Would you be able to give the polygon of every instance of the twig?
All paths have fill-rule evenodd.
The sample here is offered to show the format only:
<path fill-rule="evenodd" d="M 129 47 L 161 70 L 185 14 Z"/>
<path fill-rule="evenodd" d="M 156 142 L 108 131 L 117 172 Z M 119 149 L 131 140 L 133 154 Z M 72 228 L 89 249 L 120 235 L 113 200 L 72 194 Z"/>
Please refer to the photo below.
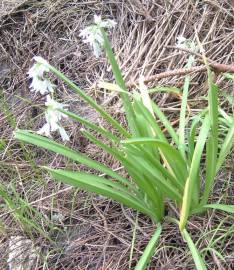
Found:
<path fill-rule="evenodd" d="M 186 75 L 190 73 L 194 73 L 203 72 L 207 70 L 205 65 L 200 65 L 202 66 L 197 66 L 190 68 L 184 68 L 166 71 L 158 74 L 153 75 L 145 79 L 144 83 L 146 83 L 146 84 L 150 82 L 159 80 L 164 78 L 176 76 L 181 76 Z M 227 72 L 234 73 L 234 67 L 233 65 L 221 64 L 211 60 L 212 59 L 207 58 L 208 61 L 211 68 L 216 72 Z M 167 46 L 167 48 L 169 48 L 178 49 L 195 55 L 199 58 L 198 60 L 203 63 L 202 55 L 198 53 L 196 53 L 188 49 L 178 47 L 174 46 Z M 131 81 L 126 84 L 127 88 L 131 88 L 137 85 L 137 83 L 135 82 L 131 82 Z"/>
<path fill-rule="evenodd" d="M 184 68 L 172 70 L 167 71 L 157 74 L 153 75 L 149 77 L 144 80 L 144 84 L 145 82 L 146 84 L 150 82 L 159 80 L 164 78 L 176 76 L 180 76 L 185 75 L 190 73 L 194 73 L 206 71 L 206 66 L 204 65 L 200 66 L 196 66 L 191 68 Z M 135 82 L 129 82 L 126 84 L 127 88 L 131 88 L 137 85 L 137 83 Z"/>

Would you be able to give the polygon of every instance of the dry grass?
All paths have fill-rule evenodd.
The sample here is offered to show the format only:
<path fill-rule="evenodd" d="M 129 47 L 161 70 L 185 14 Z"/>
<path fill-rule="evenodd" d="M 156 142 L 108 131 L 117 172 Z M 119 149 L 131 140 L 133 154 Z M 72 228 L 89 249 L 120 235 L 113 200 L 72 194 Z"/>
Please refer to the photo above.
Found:
<path fill-rule="evenodd" d="M 0 150 L 0 182 L 6 186 L 9 194 L 14 196 L 14 188 L 20 196 L 42 215 L 42 220 L 30 210 L 27 213 L 28 217 L 35 220 L 37 224 L 53 241 L 48 240 L 35 230 L 31 233 L 13 218 L 13 214 L 0 198 L 0 217 L 2 232 L 0 239 L 1 269 L 6 269 L 7 248 L 10 235 L 28 235 L 40 249 L 40 256 L 34 269 L 129 269 L 129 260 L 132 237 L 136 218 L 136 213 L 128 209 L 123 210 L 119 205 L 101 197 L 75 191 L 55 182 L 37 168 L 37 164 L 49 164 L 56 167 L 75 166 L 65 159 L 30 146 L 21 147 L 18 142 L 12 140 L 12 132 L 15 126 L 30 129 L 36 129 L 42 124 L 40 115 L 42 102 L 36 95 L 31 103 L 32 95 L 29 91 L 26 75 L 33 55 L 42 55 L 72 79 L 123 122 L 120 103 L 117 97 L 112 94 L 100 92 L 94 85 L 100 79 L 112 80 L 110 69 L 104 57 L 95 59 L 86 45 L 82 44 L 78 35 L 80 30 L 91 21 L 94 13 L 115 19 L 118 24 L 111 38 L 126 81 L 136 81 L 141 73 L 146 77 L 170 69 L 180 68 L 184 66 L 187 54 L 167 47 L 175 44 L 177 36 L 181 34 L 188 38 L 194 38 L 194 29 L 196 29 L 206 51 L 208 57 L 220 63 L 233 63 L 234 58 L 233 43 L 234 7 L 232 1 L 194 1 L 190 0 L 168 1 L 133 0 L 123 1 L 80 1 L 76 0 L 30 1 L 2 1 L 2 10 L 0 26 L 0 85 L 2 89 L 1 106 L 5 109 L 0 111 L 1 126 L 0 131 L 2 148 Z M 205 259 L 210 269 L 233 269 L 234 263 L 233 244 L 233 218 L 224 218 L 223 214 L 217 211 L 193 219 L 188 226 L 200 250 L 206 247 L 210 241 L 218 240 L 213 245 L 226 258 L 224 263 L 214 252 L 208 252 Z M 152 261 L 150 269 L 195 269 L 185 244 L 172 224 L 165 224 L 159 247 Z M 67 128 L 72 136 L 71 146 L 115 168 L 119 165 L 111 158 L 106 156 L 80 135 L 79 126 L 69 123 Z M 75 94 L 58 81 L 58 97 L 69 104 L 70 108 L 92 120 L 104 124 L 99 116 L 85 106 Z M 232 160 L 219 177 L 213 196 L 214 202 L 222 195 L 222 200 L 233 204 L 233 183 Z M 144 216 L 139 216 L 136 240 L 134 247 L 133 266 L 154 229 L 152 223 Z M 204 74 L 194 74 L 193 79 L 194 84 L 190 91 L 191 107 L 197 109 L 203 102 L 198 99 L 207 91 Z M 172 118 L 180 102 L 167 94 L 158 94 L 154 97 Z M 183 77 L 173 77 L 150 83 L 164 85 L 182 82 Z M 231 93 L 233 87 L 217 76 L 217 81 L 222 88 Z M 53 229 L 44 221 L 48 220 Z M 223 100 L 224 107 L 229 105 Z M 20 200 L 15 199 L 17 206 Z"/>

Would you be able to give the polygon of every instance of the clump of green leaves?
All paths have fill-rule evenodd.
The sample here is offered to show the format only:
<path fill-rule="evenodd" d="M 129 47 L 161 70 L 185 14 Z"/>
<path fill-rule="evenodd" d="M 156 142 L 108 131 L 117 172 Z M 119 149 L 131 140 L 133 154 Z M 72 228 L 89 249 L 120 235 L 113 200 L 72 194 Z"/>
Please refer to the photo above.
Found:
<path fill-rule="evenodd" d="M 102 87 L 118 91 L 122 101 L 128 125 L 126 129 L 74 83 L 54 67 L 47 63 L 47 69 L 64 82 L 101 115 L 119 134 L 115 135 L 108 130 L 70 111 L 57 108 L 61 113 L 82 124 L 86 128 L 81 131 L 89 140 L 114 157 L 120 162 L 128 173 L 129 178 L 125 178 L 110 168 L 82 154 L 52 140 L 25 130 L 16 130 L 15 138 L 44 148 L 67 157 L 76 162 L 81 163 L 106 175 L 98 176 L 93 174 L 45 167 L 55 179 L 64 183 L 106 196 L 149 216 L 157 223 L 157 229 L 145 250 L 138 264 L 135 269 L 145 269 L 161 233 L 161 225 L 165 217 L 165 202 L 170 199 L 180 210 L 180 220 L 171 219 L 178 226 L 192 253 L 197 269 L 207 269 L 196 247 L 186 229 L 186 225 L 189 218 L 194 213 L 198 214 L 209 208 L 212 208 L 234 213 L 234 205 L 208 204 L 209 195 L 212 191 L 215 178 L 225 159 L 230 152 L 234 142 L 234 117 L 224 112 L 218 105 L 218 87 L 213 83 L 212 74 L 207 64 L 208 84 L 208 107 L 196 115 L 188 119 L 186 111 L 190 77 L 185 78 L 179 120 L 179 128 L 174 128 L 167 117 L 150 97 L 150 93 L 142 81 L 140 83 L 140 90 L 130 94 L 126 87 L 119 67 L 116 61 L 106 34 L 101 26 L 96 25 L 98 29 L 98 39 L 102 34 L 100 43 L 104 48 L 111 65 L 116 84 L 102 83 Z M 201 169 L 203 165 L 202 156 L 205 157 L 204 169 L 206 174 L 201 175 Z M 93 132 L 105 138 L 105 142 L 98 139 Z M 193 58 L 189 58 L 187 66 L 191 66 Z M 224 139 L 220 143 L 221 129 Z M 204 177 L 204 183 L 200 180 Z"/>

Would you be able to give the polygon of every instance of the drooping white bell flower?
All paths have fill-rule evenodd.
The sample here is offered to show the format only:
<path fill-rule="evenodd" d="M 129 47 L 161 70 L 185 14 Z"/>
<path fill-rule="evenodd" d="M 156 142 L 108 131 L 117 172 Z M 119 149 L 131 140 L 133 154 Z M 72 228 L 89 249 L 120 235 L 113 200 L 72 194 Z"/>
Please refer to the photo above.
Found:
<path fill-rule="evenodd" d="M 33 78 L 34 77 L 39 77 L 43 78 L 44 72 L 49 72 L 49 65 L 47 61 L 41 57 L 40 56 L 36 56 L 32 58 L 36 61 L 36 62 L 30 69 L 28 73 L 29 77 Z"/>
<path fill-rule="evenodd" d="M 48 123 L 45 124 L 41 127 L 43 128 L 41 128 L 36 132 L 41 135 L 45 135 L 47 137 L 51 137 L 50 131 L 51 132 L 50 124 Z"/>
<path fill-rule="evenodd" d="M 64 109 L 65 105 L 56 101 L 48 95 L 45 104 L 47 107 L 47 109 L 45 113 L 46 122 L 43 126 L 37 133 L 42 135 L 43 134 L 48 137 L 51 137 L 51 132 L 59 131 L 60 135 L 61 136 L 63 141 L 68 141 L 69 139 L 69 137 L 64 129 L 60 124 L 59 122 L 62 118 L 62 117 L 66 118 L 68 116 L 57 110 L 60 109 Z"/>
<path fill-rule="evenodd" d="M 48 62 L 46 60 L 39 56 L 34 57 L 34 59 L 36 62 L 30 69 L 28 73 L 28 75 L 32 80 L 31 84 L 29 86 L 32 92 L 39 92 L 43 95 L 47 93 L 53 93 L 54 91 L 54 86 L 48 79 L 44 79 L 44 73 L 50 71 Z"/>
<path fill-rule="evenodd" d="M 45 79 L 43 80 L 38 77 L 34 77 L 32 80 L 32 81 L 29 87 L 31 88 L 30 92 L 39 92 L 43 95 L 48 93 L 48 92 L 52 93 L 54 92 L 54 88 L 55 86 L 47 79 Z"/>
<path fill-rule="evenodd" d="M 85 28 L 80 32 L 79 36 L 83 39 L 84 43 L 89 43 L 93 50 L 95 56 L 99 58 L 103 45 L 104 42 L 103 37 L 101 32 L 101 28 L 112 28 L 117 24 L 114 21 L 109 19 L 105 20 L 101 20 L 101 17 L 96 15 L 94 15 L 94 23 L 96 23 Z"/>

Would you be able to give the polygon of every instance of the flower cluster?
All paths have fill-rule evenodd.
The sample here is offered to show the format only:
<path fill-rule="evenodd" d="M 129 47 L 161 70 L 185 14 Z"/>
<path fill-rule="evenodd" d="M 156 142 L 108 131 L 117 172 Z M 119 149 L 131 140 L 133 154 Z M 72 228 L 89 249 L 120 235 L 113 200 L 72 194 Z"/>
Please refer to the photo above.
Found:
<path fill-rule="evenodd" d="M 93 50 L 95 56 L 98 57 L 100 56 L 101 51 L 104 42 L 101 30 L 103 28 L 112 28 L 117 24 L 114 21 L 109 19 L 102 21 L 100 16 L 94 15 L 94 24 L 87 27 L 81 31 L 79 36 L 82 38 L 85 43 L 89 43 Z"/>
<path fill-rule="evenodd" d="M 28 73 L 29 77 L 32 79 L 32 83 L 30 85 L 31 91 L 34 92 L 39 92 L 43 95 L 49 93 L 53 93 L 54 89 L 53 88 L 54 86 L 48 79 L 44 78 L 44 74 L 45 72 L 49 72 L 49 66 L 47 61 L 42 58 L 42 57 L 37 56 L 33 58 L 36 62 L 30 69 Z"/>
<path fill-rule="evenodd" d="M 46 100 L 45 105 L 48 109 L 45 111 L 45 115 L 46 123 L 42 127 L 37 133 L 42 134 L 48 137 L 51 137 L 51 132 L 58 131 L 62 137 L 63 141 L 69 140 L 69 137 L 65 130 L 60 123 L 62 117 L 68 117 L 60 111 L 67 106 L 54 100 L 53 95 L 55 87 L 51 82 L 45 75 L 46 73 L 50 72 L 50 66 L 48 62 L 41 57 L 38 56 L 34 57 L 35 63 L 30 69 L 28 73 L 29 79 L 30 77 L 32 81 L 30 87 L 31 91 L 36 93 L 38 92 L 42 95 L 46 95 Z M 102 31 L 103 28 L 113 28 L 116 24 L 115 22 L 109 19 L 102 21 L 100 16 L 94 15 L 94 24 L 83 29 L 80 33 L 80 37 L 82 37 L 85 43 L 89 43 L 94 51 L 94 55 L 97 57 L 100 55 L 104 42 Z"/>
<path fill-rule="evenodd" d="M 29 77 L 33 80 L 30 86 L 32 92 L 38 92 L 43 95 L 46 94 L 46 99 L 45 106 L 48 108 L 45 112 L 45 116 L 46 122 L 43 126 L 37 133 L 42 135 L 42 134 L 48 137 L 51 137 L 51 132 L 58 131 L 63 140 L 64 141 L 68 141 L 69 137 L 64 128 L 60 124 L 62 117 L 67 117 L 66 115 L 59 111 L 59 109 L 63 109 L 66 105 L 59 103 L 53 99 L 53 95 L 55 86 L 51 82 L 48 78 L 45 78 L 44 73 L 48 73 L 50 70 L 50 65 L 46 60 L 39 56 L 33 58 L 36 62 L 30 69 L 28 73 Z"/>

